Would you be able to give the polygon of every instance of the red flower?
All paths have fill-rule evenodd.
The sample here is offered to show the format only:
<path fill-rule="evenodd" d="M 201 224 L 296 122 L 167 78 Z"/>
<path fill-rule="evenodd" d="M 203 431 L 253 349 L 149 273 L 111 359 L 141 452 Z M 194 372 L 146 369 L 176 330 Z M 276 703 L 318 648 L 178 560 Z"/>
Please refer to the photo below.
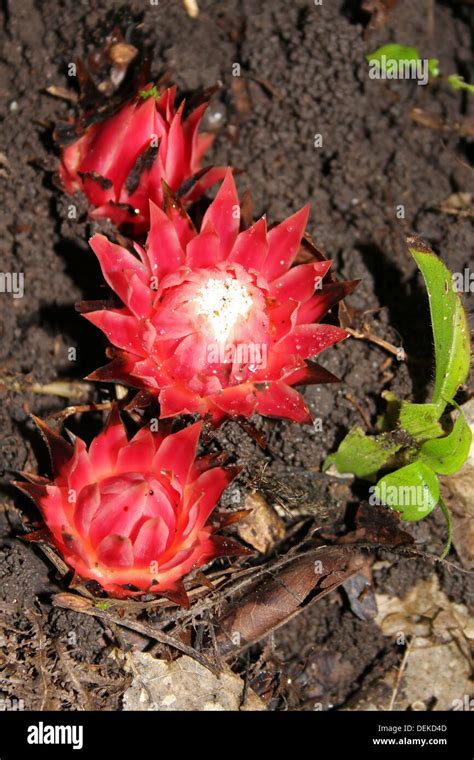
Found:
<path fill-rule="evenodd" d="M 80 437 L 71 445 L 40 421 L 35 419 L 48 444 L 52 460 L 54 480 L 23 473 L 30 483 L 16 482 L 17 486 L 33 498 L 41 511 L 47 528 L 46 536 L 82 580 L 96 580 L 110 595 L 121 598 L 148 592 L 162 594 L 183 603 L 187 602 L 182 580 L 186 574 L 217 556 L 248 552 L 243 547 L 230 539 L 214 535 L 208 520 L 222 492 L 239 470 L 235 468 L 210 467 L 213 457 L 195 458 L 201 423 L 197 423 L 178 432 L 166 436 L 144 427 L 129 441 L 116 409 L 114 409 L 105 428 L 92 442 L 88 450 Z M 44 531 L 32 539 L 45 538 Z"/>
<path fill-rule="evenodd" d="M 80 306 L 87 319 L 100 328 L 118 350 L 112 363 L 90 375 L 88 379 L 121 382 L 147 390 L 159 399 L 162 418 L 187 413 L 210 414 L 215 423 L 227 416 L 250 416 L 253 412 L 307 423 L 312 418 L 301 396 L 292 385 L 335 381 L 334 375 L 306 360 L 347 336 L 345 331 L 330 324 L 316 324 L 333 304 L 354 287 L 354 283 L 327 282 L 330 260 L 292 266 L 307 222 L 307 206 L 268 232 L 264 217 L 239 234 L 239 202 L 230 170 L 204 217 L 198 234 L 186 214 L 175 204 L 166 211 L 151 205 L 151 228 L 145 249 L 135 245 L 139 258 L 98 234 L 90 243 L 100 262 L 105 279 L 125 305 L 97 309 L 97 302 Z"/>
<path fill-rule="evenodd" d="M 214 140 L 211 133 L 198 133 L 199 124 L 208 102 L 203 103 L 183 119 L 184 100 L 176 111 L 174 104 L 176 88 L 172 87 L 157 95 L 155 88 L 148 86 L 142 93 L 124 105 L 113 115 L 100 122 L 91 124 L 77 140 L 64 149 L 60 169 L 60 177 L 67 192 L 83 191 L 92 207 L 91 218 L 108 217 L 117 225 L 131 224 L 135 233 L 146 232 L 149 226 L 149 200 L 161 207 L 163 203 L 162 179 L 175 192 L 180 192 L 183 202 L 192 202 L 201 196 L 208 187 L 224 176 L 225 169 L 218 167 L 200 171 L 201 159 Z"/>

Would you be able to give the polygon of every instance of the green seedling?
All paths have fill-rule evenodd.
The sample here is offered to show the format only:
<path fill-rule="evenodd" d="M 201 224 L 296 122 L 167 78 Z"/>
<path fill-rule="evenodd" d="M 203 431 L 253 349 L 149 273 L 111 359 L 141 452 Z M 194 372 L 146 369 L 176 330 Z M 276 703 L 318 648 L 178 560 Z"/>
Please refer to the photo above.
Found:
<path fill-rule="evenodd" d="M 440 79 L 444 81 L 454 90 L 464 90 L 474 94 L 474 85 L 464 81 L 463 77 L 457 74 L 453 74 L 446 76 L 442 76 L 439 64 L 439 59 L 435 58 L 424 59 L 420 57 L 418 48 L 410 46 L 406 46 L 395 43 L 389 43 L 366 55 L 366 58 L 370 66 L 377 66 L 380 72 L 388 78 L 399 78 L 393 75 L 396 71 L 400 71 L 402 66 L 414 72 L 420 71 L 427 65 L 427 73 L 430 80 Z"/>
<path fill-rule="evenodd" d="M 399 512 L 404 520 L 417 521 L 424 518 L 438 505 L 448 521 L 448 544 L 442 556 L 449 551 L 451 531 L 449 513 L 440 495 L 438 475 L 452 475 L 462 467 L 469 453 L 472 437 L 471 430 L 453 397 L 467 378 L 470 366 L 469 330 L 461 298 L 454 288 L 451 273 L 435 254 L 419 241 L 409 238 L 409 249 L 423 276 L 428 293 L 434 344 L 435 362 L 434 387 L 431 400 L 423 404 L 400 400 L 389 391 L 382 394 L 387 402 L 386 412 L 377 424 L 377 435 L 368 435 L 359 427 L 354 427 L 342 441 L 337 451 L 329 456 L 324 464 L 325 471 L 334 464 L 339 473 L 349 473 L 373 483 L 371 498 Z M 447 405 L 458 409 L 458 415 L 454 422 L 446 410 Z"/>

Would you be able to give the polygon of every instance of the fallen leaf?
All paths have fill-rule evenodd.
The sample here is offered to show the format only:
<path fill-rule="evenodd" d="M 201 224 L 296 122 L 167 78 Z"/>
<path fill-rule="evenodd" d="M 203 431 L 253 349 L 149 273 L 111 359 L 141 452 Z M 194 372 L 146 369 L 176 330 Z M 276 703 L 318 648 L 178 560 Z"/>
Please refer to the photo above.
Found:
<path fill-rule="evenodd" d="M 246 494 L 244 506 L 244 510 L 250 510 L 250 514 L 238 523 L 237 532 L 240 538 L 258 551 L 265 555 L 276 543 L 284 538 L 285 534 L 285 523 L 268 504 L 262 495 L 256 491 Z"/>
<path fill-rule="evenodd" d="M 393 510 L 381 505 L 370 505 L 366 503 L 362 503 L 359 507 L 355 518 L 356 530 L 342 537 L 339 542 L 344 544 L 360 542 L 371 543 L 389 546 L 401 546 L 413 544 L 414 540 L 412 536 L 401 528 L 401 522 L 400 515 Z"/>
<path fill-rule="evenodd" d="M 113 657 L 122 662 L 123 669 L 134 676 L 131 685 L 125 692 L 123 698 L 123 711 L 266 711 L 265 703 L 249 688 L 245 689 L 244 681 L 226 666 L 219 675 L 215 675 L 209 670 L 188 656 L 182 656 L 170 662 L 158 659 L 147 653 L 139 652 L 124 653 L 115 650 Z"/>
<path fill-rule="evenodd" d="M 352 575 L 356 573 L 363 563 L 363 557 L 340 547 L 325 546 L 308 551 L 305 555 L 290 559 L 280 568 L 268 573 L 264 580 L 257 581 L 250 591 L 233 601 L 230 605 L 214 623 L 217 633 L 217 643 L 220 653 L 227 657 L 235 655 L 265 637 L 327 593 L 340 585 Z"/>

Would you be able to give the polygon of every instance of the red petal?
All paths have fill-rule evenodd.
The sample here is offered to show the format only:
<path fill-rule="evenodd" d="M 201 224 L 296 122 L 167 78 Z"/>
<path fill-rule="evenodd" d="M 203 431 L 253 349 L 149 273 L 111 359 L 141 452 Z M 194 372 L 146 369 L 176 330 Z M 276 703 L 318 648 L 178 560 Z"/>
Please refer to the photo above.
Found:
<path fill-rule="evenodd" d="M 146 248 L 151 271 L 151 274 L 156 276 L 160 279 L 168 272 L 173 271 L 180 267 L 184 262 L 185 256 L 175 227 L 164 211 L 157 207 L 154 203 L 150 202 L 150 231 L 147 238 Z"/>
<path fill-rule="evenodd" d="M 127 271 L 126 276 L 128 280 L 128 288 L 125 301 L 126 304 L 135 316 L 140 319 L 148 318 L 152 310 L 154 298 L 154 293 L 149 286 L 144 284 L 135 273 L 131 275 Z"/>
<path fill-rule="evenodd" d="M 210 515 L 216 506 L 219 499 L 224 490 L 240 471 L 240 469 L 232 468 L 213 468 L 201 474 L 191 486 L 186 495 L 187 499 L 192 503 L 197 502 L 199 512 L 191 532 L 199 531 L 206 523 Z M 179 526 L 183 531 L 186 526 L 184 524 Z"/>
<path fill-rule="evenodd" d="M 197 233 L 192 221 L 188 215 L 183 205 L 182 200 L 175 195 L 164 180 L 162 182 L 163 208 L 166 214 L 173 224 L 176 230 L 182 249 L 185 250 L 189 241 L 195 237 Z"/>
<path fill-rule="evenodd" d="M 199 396 L 183 386 L 176 386 L 163 388 L 159 395 L 159 399 L 161 410 L 161 417 L 167 417 L 179 414 L 193 413 L 199 410 L 202 402 Z"/>
<path fill-rule="evenodd" d="M 119 535 L 109 535 L 102 540 L 97 550 L 97 557 L 100 563 L 110 567 L 129 567 L 133 565 L 133 549 L 130 539 Z"/>
<path fill-rule="evenodd" d="M 279 341 L 295 327 L 297 318 L 298 303 L 293 301 L 288 301 L 269 308 L 269 314 L 274 331 L 274 340 Z"/>
<path fill-rule="evenodd" d="M 297 327 L 278 344 L 278 351 L 282 353 L 293 353 L 303 358 L 307 358 L 318 354 L 330 346 L 342 340 L 349 335 L 346 331 L 336 326 L 323 324 L 310 325 L 304 324 Z"/>
<path fill-rule="evenodd" d="M 307 205 L 300 210 L 288 218 L 283 222 L 269 231 L 268 235 L 269 247 L 269 252 L 262 271 L 269 283 L 280 276 L 288 270 L 295 259 L 307 222 L 309 211 L 309 206 Z"/>
<path fill-rule="evenodd" d="M 219 236 L 224 259 L 230 253 L 238 234 L 240 222 L 240 205 L 231 169 L 229 169 L 219 190 L 214 200 L 206 211 L 202 223 L 202 230 L 210 220 L 212 222 Z"/>
<path fill-rule="evenodd" d="M 162 554 L 166 547 L 169 537 L 169 529 L 162 517 L 156 517 L 146 521 L 141 527 L 133 545 L 134 559 L 136 565 L 148 565 L 153 561 L 158 562 Z"/>
<path fill-rule="evenodd" d="M 281 381 L 269 382 L 266 387 L 259 391 L 256 406 L 256 411 L 263 415 L 280 418 L 282 417 L 287 418 L 299 423 L 307 423 L 311 422 L 311 417 L 309 412 L 302 397 L 298 392 Z"/>
<path fill-rule="evenodd" d="M 92 237 L 89 242 L 100 263 L 104 277 L 109 285 L 120 298 L 126 303 L 129 284 L 129 278 L 124 277 L 124 270 L 128 270 L 136 274 L 141 282 L 145 283 L 149 283 L 149 275 L 144 265 L 134 256 L 121 246 L 111 243 L 104 235 L 98 234 Z"/>
<path fill-rule="evenodd" d="M 246 270 L 253 269 L 261 271 L 269 249 L 267 236 L 266 221 L 264 216 L 253 225 L 243 232 L 238 235 L 229 257 L 229 261 L 235 262 L 241 264 Z"/>
<path fill-rule="evenodd" d="M 199 235 L 189 242 L 186 248 L 186 262 L 190 268 L 211 267 L 223 259 L 223 251 L 220 245 L 220 241 L 216 231 L 212 223 L 208 222 Z"/>
<path fill-rule="evenodd" d="M 95 477 L 94 469 L 89 457 L 85 444 L 80 438 L 76 438 L 73 456 L 65 469 L 67 475 L 68 485 L 70 489 L 74 489 L 78 493 L 85 486 L 91 483 Z"/>
<path fill-rule="evenodd" d="M 144 322 L 139 320 L 134 316 L 110 310 L 99 310 L 101 311 L 91 312 L 84 315 L 89 321 L 103 331 L 111 343 L 115 346 L 140 356 L 145 355 L 150 336 L 148 336 L 146 327 Z"/>
<path fill-rule="evenodd" d="M 124 536 L 129 536 L 136 524 L 142 516 L 148 492 L 147 485 L 144 480 L 134 481 L 134 484 L 124 483 L 123 487 L 124 491 L 117 493 L 104 494 L 102 487 L 101 505 L 91 521 L 89 532 L 90 539 L 93 545 L 100 543 L 105 536 L 114 533 Z"/>
<path fill-rule="evenodd" d="M 185 164 L 185 147 L 183 130 L 181 120 L 184 104 L 184 100 L 180 106 L 178 111 L 172 120 L 168 136 L 168 141 L 165 165 L 166 181 L 173 189 L 177 189 L 182 178 L 185 174 L 188 168 Z"/>
<path fill-rule="evenodd" d="M 301 302 L 305 302 L 313 295 L 315 290 L 319 286 L 321 291 L 322 279 L 329 269 L 331 265 L 331 261 L 305 264 L 302 264 L 292 268 L 285 274 L 271 283 L 270 290 L 271 294 L 280 301 L 284 301 L 290 299 Z"/>
<path fill-rule="evenodd" d="M 321 291 L 316 293 L 312 298 L 302 305 L 298 313 L 298 322 L 299 324 L 319 321 L 326 312 L 343 298 L 351 293 L 360 281 L 356 280 L 354 281 L 338 282 L 324 285 Z"/>
<path fill-rule="evenodd" d="M 96 513 L 100 505 L 100 491 L 97 483 L 92 483 L 81 490 L 78 499 L 74 513 L 74 520 L 77 530 L 85 538 L 88 534 L 92 520 Z"/>
<path fill-rule="evenodd" d="M 211 167 L 193 186 L 188 193 L 183 196 L 183 201 L 190 203 L 200 198 L 206 191 L 210 187 L 224 178 L 228 167 Z"/>
<path fill-rule="evenodd" d="M 134 440 L 121 448 L 118 455 L 116 467 L 116 473 L 137 472 L 146 472 L 151 468 L 153 457 L 155 452 L 150 431 L 150 439 L 144 439 Z"/>
<path fill-rule="evenodd" d="M 173 479 L 177 481 L 181 489 L 183 489 L 187 481 L 190 469 L 194 461 L 196 453 L 197 445 L 202 426 L 202 422 L 198 422 L 176 433 L 167 436 L 161 444 L 153 460 L 153 471 L 158 471 L 162 470 L 171 471 Z"/>
<path fill-rule="evenodd" d="M 251 383 L 246 383 L 226 388 L 220 393 L 212 396 L 212 402 L 229 415 L 234 416 L 240 416 L 249 417 L 255 409 L 256 395 L 255 386 Z"/>

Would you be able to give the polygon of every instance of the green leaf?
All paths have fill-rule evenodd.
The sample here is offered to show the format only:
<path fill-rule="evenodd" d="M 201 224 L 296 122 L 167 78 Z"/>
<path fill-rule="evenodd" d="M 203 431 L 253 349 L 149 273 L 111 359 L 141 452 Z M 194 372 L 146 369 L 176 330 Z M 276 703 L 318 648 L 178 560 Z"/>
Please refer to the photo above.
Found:
<path fill-rule="evenodd" d="M 428 67 L 429 75 L 434 78 L 436 78 L 440 76 L 440 74 L 439 59 L 434 58 L 430 58 L 428 61 Z"/>
<path fill-rule="evenodd" d="M 474 84 L 470 84 L 464 81 L 463 77 L 459 75 L 454 74 L 448 76 L 447 80 L 449 84 L 453 90 L 466 90 L 471 93 L 474 93 Z"/>
<path fill-rule="evenodd" d="M 153 97 L 158 100 L 160 96 L 158 89 L 159 88 L 155 85 L 149 89 L 143 89 L 139 91 L 139 97 L 145 100 L 150 99 L 148 98 Z"/>
<path fill-rule="evenodd" d="M 95 606 L 99 609 L 104 610 L 108 610 L 111 605 L 111 602 L 107 601 L 102 601 L 100 602 L 96 602 Z"/>
<path fill-rule="evenodd" d="M 425 442 L 421 448 L 421 459 L 438 474 L 449 475 L 456 473 L 464 464 L 468 456 L 472 439 L 472 432 L 462 413 L 456 420 L 452 430 L 449 434 L 442 438 Z"/>
<path fill-rule="evenodd" d="M 439 414 L 437 406 L 429 403 L 423 404 L 417 404 L 405 401 L 400 401 L 391 391 L 386 391 L 381 394 L 387 401 L 387 410 L 381 421 L 382 430 L 392 430 L 396 428 L 400 428 L 415 439 L 417 444 L 424 441 L 444 435 L 444 430 L 438 420 Z M 405 445 L 411 445 L 408 440 Z"/>
<path fill-rule="evenodd" d="M 439 485 L 437 477 L 429 467 L 420 461 L 416 461 L 382 477 L 374 488 L 374 493 L 378 502 L 382 503 L 400 513 L 402 518 L 407 521 L 418 521 L 427 516 L 435 507 L 439 500 Z"/>
<path fill-rule="evenodd" d="M 447 404 L 451 401 L 460 385 L 466 380 L 470 365 L 470 351 L 469 332 L 466 317 L 460 296 L 454 289 L 451 273 L 435 254 L 420 242 L 413 238 L 408 238 L 409 249 L 422 273 L 428 292 L 435 349 L 435 384 L 432 401 L 437 406 L 439 418 Z"/>
<path fill-rule="evenodd" d="M 450 550 L 452 541 L 452 522 L 451 515 L 443 499 L 440 497 L 439 504 L 440 508 L 443 515 L 446 521 L 448 534 L 446 544 L 440 558 L 443 559 L 447 556 Z"/>
<path fill-rule="evenodd" d="M 403 46 L 396 43 L 390 43 L 379 48 L 365 57 L 369 63 L 375 61 L 379 63 L 381 67 L 381 71 L 384 71 L 384 64 L 386 60 L 405 61 L 417 61 L 419 58 L 419 53 L 416 47 Z"/>
<path fill-rule="evenodd" d="M 334 463 L 339 473 L 352 473 L 361 479 L 370 480 L 375 480 L 378 471 L 389 463 L 393 456 L 401 447 L 399 443 L 393 443 L 387 434 L 383 433 L 377 436 L 367 436 L 361 427 L 356 426 L 352 429 L 341 443 L 337 451 L 329 456 L 324 463 L 323 470 L 327 470 Z"/>

